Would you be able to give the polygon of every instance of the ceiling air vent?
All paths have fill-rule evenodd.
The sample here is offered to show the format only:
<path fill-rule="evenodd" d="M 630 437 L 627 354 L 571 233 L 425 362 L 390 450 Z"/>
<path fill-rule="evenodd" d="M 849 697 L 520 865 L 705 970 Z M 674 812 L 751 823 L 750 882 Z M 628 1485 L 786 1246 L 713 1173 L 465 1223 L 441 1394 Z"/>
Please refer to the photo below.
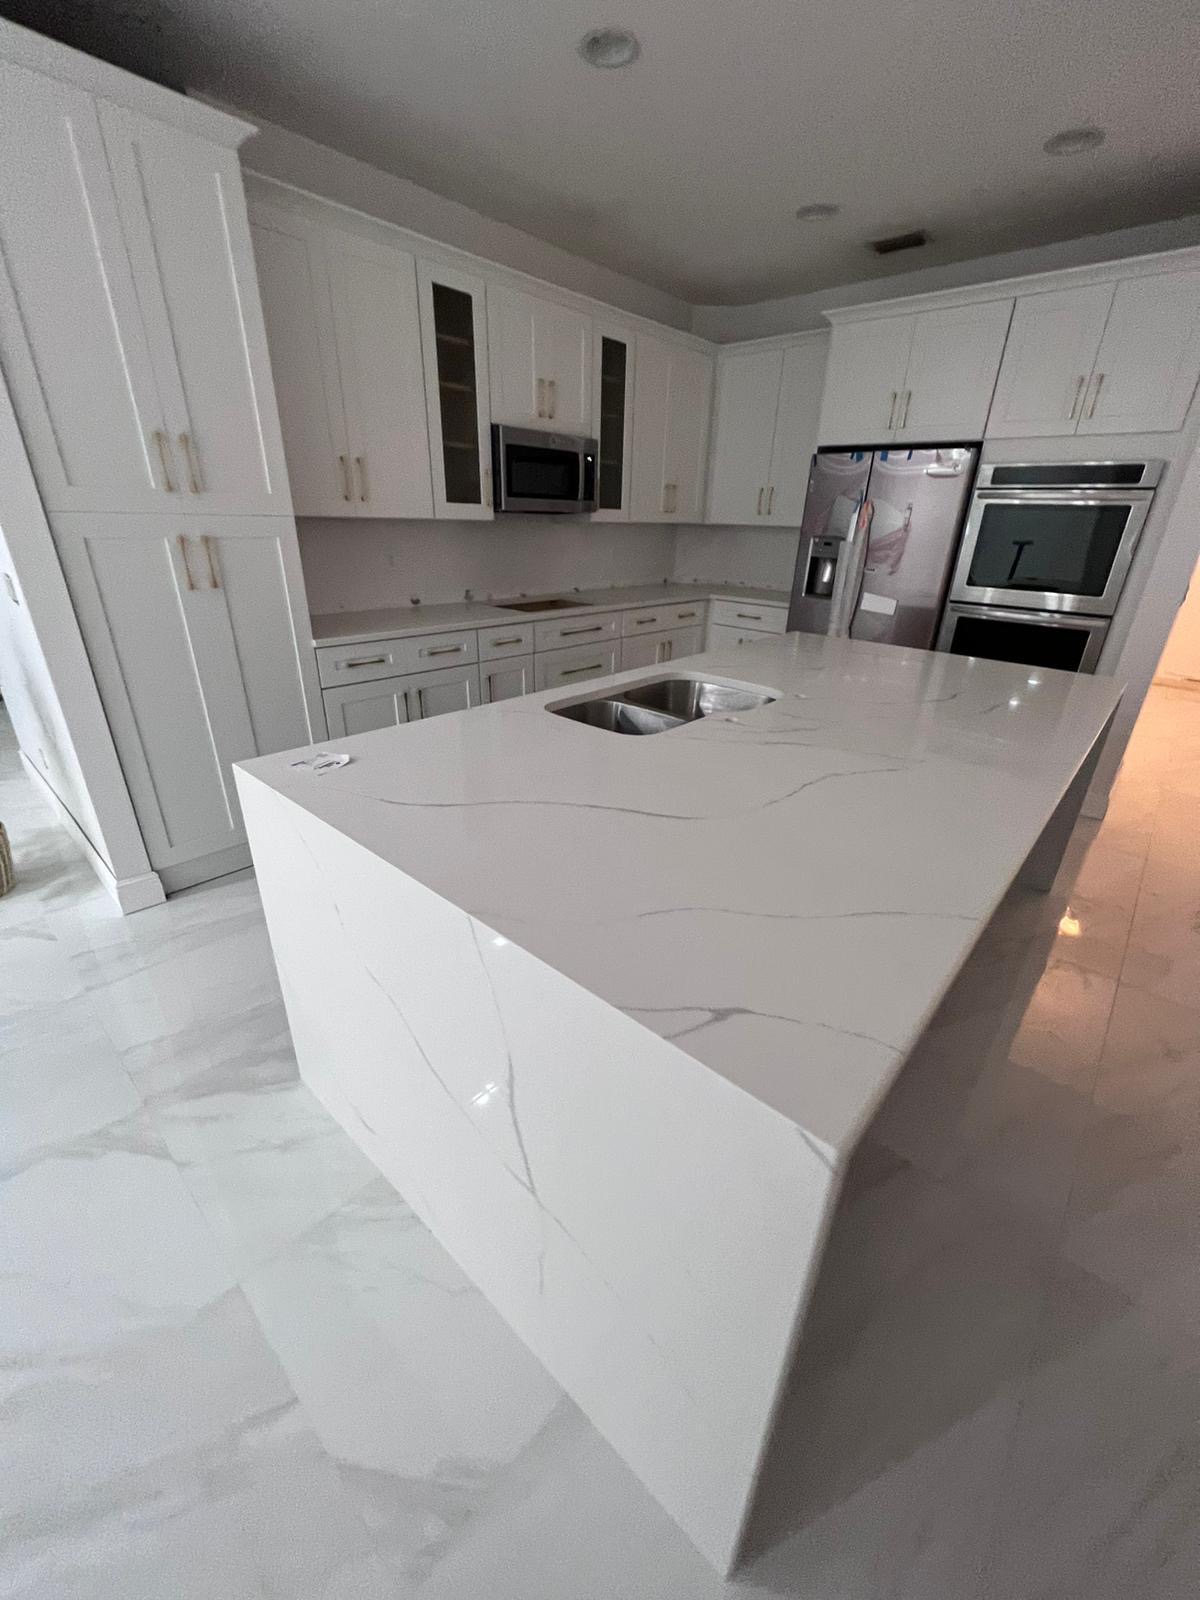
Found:
<path fill-rule="evenodd" d="M 869 248 L 879 256 L 920 248 L 928 243 L 929 235 L 923 230 L 916 230 L 870 242 Z"/>

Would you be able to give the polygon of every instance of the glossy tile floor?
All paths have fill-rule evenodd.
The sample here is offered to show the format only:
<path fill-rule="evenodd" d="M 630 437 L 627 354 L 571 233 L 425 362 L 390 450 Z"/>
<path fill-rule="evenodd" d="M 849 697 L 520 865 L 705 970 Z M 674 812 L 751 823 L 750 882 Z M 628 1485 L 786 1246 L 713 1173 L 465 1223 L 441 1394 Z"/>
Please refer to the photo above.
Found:
<path fill-rule="evenodd" d="M 752 1556 L 733 1585 L 718 1579 L 297 1080 L 252 879 L 227 880 L 130 919 L 118 919 L 3 747 L 0 812 L 13 837 L 21 883 L 0 905 L 0 1340 L 0 1592 L 48 1600 L 379 1600 L 712 1600 L 719 1595 L 827 1600 L 1188 1600 L 1200 1593 L 1200 695 L 1160 689 L 1151 694 L 1105 824 L 1081 826 L 1071 855 L 1072 893 L 1009 901 L 865 1140 L 848 1182 L 763 1494 Z"/>

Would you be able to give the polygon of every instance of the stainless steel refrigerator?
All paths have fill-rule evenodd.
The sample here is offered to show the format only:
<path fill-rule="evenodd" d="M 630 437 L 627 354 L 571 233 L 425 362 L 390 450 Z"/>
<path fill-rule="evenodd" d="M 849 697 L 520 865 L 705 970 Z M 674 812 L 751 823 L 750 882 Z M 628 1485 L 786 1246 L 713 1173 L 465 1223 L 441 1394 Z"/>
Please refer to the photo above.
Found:
<path fill-rule="evenodd" d="M 977 464 L 978 450 L 968 446 L 819 451 L 814 457 L 807 491 L 787 629 L 932 649 Z"/>

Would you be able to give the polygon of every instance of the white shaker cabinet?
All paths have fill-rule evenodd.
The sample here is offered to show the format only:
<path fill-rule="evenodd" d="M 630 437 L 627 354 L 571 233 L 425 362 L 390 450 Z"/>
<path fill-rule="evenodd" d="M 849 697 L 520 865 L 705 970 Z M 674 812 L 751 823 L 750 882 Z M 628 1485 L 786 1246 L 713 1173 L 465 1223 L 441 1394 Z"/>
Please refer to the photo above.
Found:
<path fill-rule="evenodd" d="M 1021 296 L 1017 300 L 986 430 L 988 438 L 1058 436 L 1072 434 L 1088 399 L 1092 370 L 1113 299 L 1114 285 L 1107 283 Z"/>
<path fill-rule="evenodd" d="M 487 298 L 492 418 L 496 422 L 537 427 L 550 424 L 563 433 L 590 434 L 592 418 L 591 370 L 592 318 L 579 311 L 503 285 L 488 284 Z"/>
<path fill-rule="evenodd" d="M 178 498 L 178 462 L 172 468 L 167 413 L 160 397 L 121 227 L 94 99 L 74 88 L 0 61 L 0 357 L 46 509 L 155 510 Z"/>
<path fill-rule="evenodd" d="M 251 219 L 296 514 L 304 516 L 431 517 L 434 511 L 415 261 L 409 253 L 274 208 L 256 205 Z"/>
<path fill-rule="evenodd" d="M 1077 430 L 1079 434 L 1174 431 L 1182 427 L 1200 375 L 1200 270 L 1182 273 L 1150 275 L 1122 281 L 1117 286 L 1095 360 L 1086 402 L 1080 406 Z"/>
<path fill-rule="evenodd" d="M 245 842 L 230 765 L 248 757 L 308 743 L 312 738 L 296 633 L 308 620 L 298 613 L 293 596 L 302 593 L 292 520 L 285 518 L 212 518 L 65 514 L 52 519 L 54 537 L 152 864 L 160 871 L 232 852 Z"/>
<path fill-rule="evenodd" d="M 897 424 L 916 318 L 911 314 L 836 323 L 833 328 L 819 424 L 819 443 L 829 446 L 865 444 L 890 441 Z"/>
<path fill-rule="evenodd" d="M 325 689 L 323 697 L 331 739 L 391 726 L 473 707 L 481 702 L 479 669 L 473 664 Z"/>
<path fill-rule="evenodd" d="M 630 516 L 636 522 L 698 522 L 702 508 L 714 362 L 706 351 L 639 332 L 637 340 L 634 394 L 634 434 Z"/>
<path fill-rule="evenodd" d="M 534 656 L 530 654 L 481 664 L 479 669 L 482 702 L 489 703 L 519 697 L 534 691 Z"/>
<path fill-rule="evenodd" d="M 665 663 L 698 653 L 702 649 L 703 629 L 698 626 L 663 631 L 622 640 L 620 658 L 622 671 Z"/>
<path fill-rule="evenodd" d="M 711 523 L 798 526 L 801 520 L 812 454 L 815 449 L 827 347 L 826 335 L 818 335 L 777 346 L 758 346 L 722 353 L 718 360 L 715 438 L 712 452 L 707 520 Z"/>
<path fill-rule="evenodd" d="M 149 117 L 101 100 L 97 103 L 125 241 L 133 271 L 177 475 L 181 508 L 206 513 L 290 513 L 291 506 L 237 153 Z"/>

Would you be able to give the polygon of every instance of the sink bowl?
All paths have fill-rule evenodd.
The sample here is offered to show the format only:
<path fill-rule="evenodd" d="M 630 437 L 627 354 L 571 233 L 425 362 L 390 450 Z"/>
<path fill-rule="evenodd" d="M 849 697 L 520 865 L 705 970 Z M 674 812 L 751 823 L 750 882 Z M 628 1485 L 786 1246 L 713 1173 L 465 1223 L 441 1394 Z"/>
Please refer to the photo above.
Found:
<path fill-rule="evenodd" d="M 546 707 L 552 713 L 591 726 L 622 734 L 647 735 L 663 732 L 717 713 L 752 710 L 778 698 L 770 691 L 678 676 L 634 684 L 604 696 L 579 699 Z"/>

